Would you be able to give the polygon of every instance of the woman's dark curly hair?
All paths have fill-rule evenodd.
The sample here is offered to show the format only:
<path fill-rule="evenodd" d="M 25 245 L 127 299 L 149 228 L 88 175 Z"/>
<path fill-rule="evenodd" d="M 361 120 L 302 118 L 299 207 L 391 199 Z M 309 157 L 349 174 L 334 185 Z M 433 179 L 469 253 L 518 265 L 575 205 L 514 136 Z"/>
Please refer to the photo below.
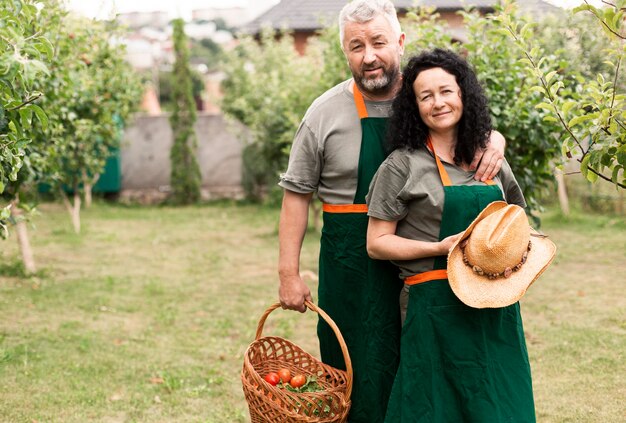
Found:
<path fill-rule="evenodd" d="M 458 133 L 454 160 L 457 165 L 463 163 L 470 164 L 473 160 L 477 148 L 484 148 L 492 128 L 487 99 L 475 74 L 466 61 L 457 54 L 451 51 L 442 49 L 435 49 L 420 54 L 411 58 L 403 72 L 402 88 L 393 103 L 388 132 L 388 144 L 391 150 L 406 147 L 414 149 L 426 144 L 429 129 L 422 120 L 420 116 L 413 87 L 414 82 L 420 72 L 434 68 L 441 68 L 455 77 L 461 91 L 463 108 L 463 113 L 458 125 Z"/>

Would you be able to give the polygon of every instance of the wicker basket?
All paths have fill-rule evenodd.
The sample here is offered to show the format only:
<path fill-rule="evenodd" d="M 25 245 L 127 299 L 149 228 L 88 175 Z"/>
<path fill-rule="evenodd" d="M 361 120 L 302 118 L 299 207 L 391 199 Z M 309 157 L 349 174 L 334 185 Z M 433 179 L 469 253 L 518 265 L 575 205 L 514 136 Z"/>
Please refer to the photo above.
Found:
<path fill-rule="evenodd" d="M 261 337 L 264 324 L 269 314 L 281 305 L 277 303 L 270 306 L 261 317 L 257 329 L 255 340 L 249 346 L 244 355 L 244 362 L 241 376 L 245 398 L 248 404 L 252 423 L 340 423 L 346 421 L 349 410 L 353 376 L 351 362 L 345 342 L 337 326 L 327 314 L 312 303 L 306 301 L 306 306 L 320 315 L 332 328 L 340 344 L 346 364 L 346 372 L 327 365 L 309 354 L 296 345 L 282 338 L 269 336 Z M 287 367 L 292 374 L 299 373 L 316 377 L 323 391 L 298 393 L 271 385 L 264 380 L 265 374 Z"/>

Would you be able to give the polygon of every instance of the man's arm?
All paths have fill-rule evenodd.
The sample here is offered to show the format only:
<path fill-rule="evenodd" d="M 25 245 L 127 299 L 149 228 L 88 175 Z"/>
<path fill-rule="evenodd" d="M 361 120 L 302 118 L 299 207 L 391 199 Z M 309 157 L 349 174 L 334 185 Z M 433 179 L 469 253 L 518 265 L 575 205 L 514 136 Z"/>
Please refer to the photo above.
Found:
<path fill-rule="evenodd" d="M 278 267 L 280 283 L 279 292 L 279 300 L 283 308 L 297 310 L 301 312 L 306 311 L 304 300 L 312 301 L 310 290 L 300 277 L 299 266 L 301 249 L 308 222 L 308 216 L 309 204 L 312 198 L 313 193 L 301 194 L 284 189 L 284 195 L 281 209 L 279 227 L 279 262 Z"/>
<path fill-rule="evenodd" d="M 490 135 L 490 137 L 485 150 L 477 150 L 473 161 L 470 166 L 471 171 L 477 168 L 474 179 L 482 181 L 494 178 L 500 170 L 503 162 L 506 142 L 502 134 L 497 131 L 493 130 Z"/>

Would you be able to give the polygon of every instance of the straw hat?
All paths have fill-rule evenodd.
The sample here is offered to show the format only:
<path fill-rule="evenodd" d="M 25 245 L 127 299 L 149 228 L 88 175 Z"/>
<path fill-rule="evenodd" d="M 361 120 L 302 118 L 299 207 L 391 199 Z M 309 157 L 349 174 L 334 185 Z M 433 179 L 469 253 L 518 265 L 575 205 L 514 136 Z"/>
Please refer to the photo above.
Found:
<path fill-rule="evenodd" d="M 554 258 L 556 247 L 547 237 L 530 228 L 527 216 L 522 208 L 516 205 L 509 205 L 501 200 L 488 205 L 468 227 L 450 250 L 447 267 L 449 283 L 456 296 L 464 303 L 475 308 L 495 308 L 508 306 L 518 301 L 530 286 L 548 266 Z"/>

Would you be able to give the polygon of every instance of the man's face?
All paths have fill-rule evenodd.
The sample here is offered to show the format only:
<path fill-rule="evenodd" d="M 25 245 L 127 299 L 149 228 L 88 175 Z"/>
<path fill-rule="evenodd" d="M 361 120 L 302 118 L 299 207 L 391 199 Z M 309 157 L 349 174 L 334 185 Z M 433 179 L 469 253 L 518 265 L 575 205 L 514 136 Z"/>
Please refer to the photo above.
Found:
<path fill-rule="evenodd" d="M 380 15 L 365 23 L 347 22 L 344 27 L 343 49 L 355 81 L 360 90 L 367 94 L 378 96 L 387 94 L 391 92 L 400 74 L 400 64 L 401 56 L 404 50 L 404 34 L 398 35 L 394 33 L 390 24 L 384 16 Z"/>

